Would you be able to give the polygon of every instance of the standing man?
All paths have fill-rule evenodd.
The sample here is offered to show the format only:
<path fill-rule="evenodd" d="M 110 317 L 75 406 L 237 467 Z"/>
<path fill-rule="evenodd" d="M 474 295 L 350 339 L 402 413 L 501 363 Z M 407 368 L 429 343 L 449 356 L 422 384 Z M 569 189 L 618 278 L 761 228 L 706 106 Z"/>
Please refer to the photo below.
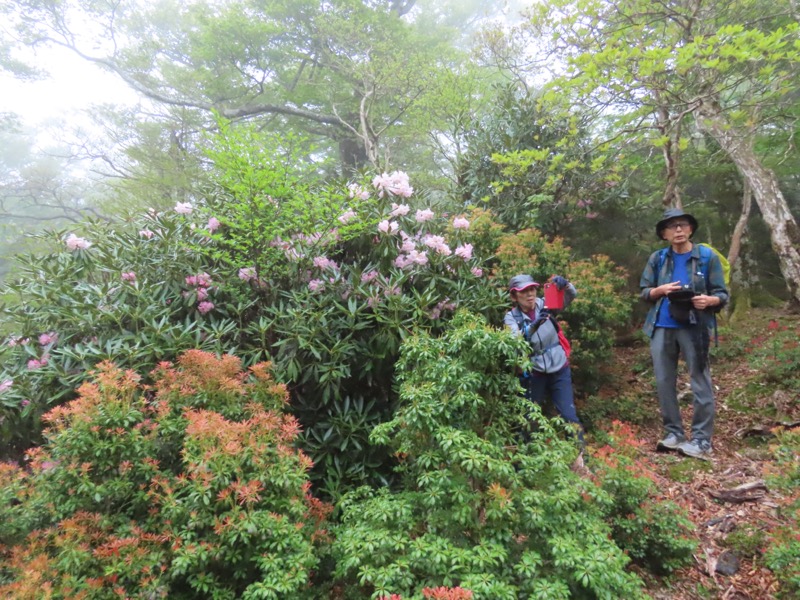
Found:
<path fill-rule="evenodd" d="M 640 281 L 642 299 L 651 304 L 643 329 L 651 340 L 651 352 L 659 402 L 666 436 L 656 445 L 658 450 L 676 450 L 687 456 L 709 460 L 711 455 L 715 407 L 714 394 L 708 361 L 709 343 L 709 329 L 714 327 L 716 314 L 727 302 L 729 297 L 721 264 L 717 256 L 710 248 L 694 244 L 691 239 L 699 224 L 695 217 L 678 209 L 668 209 L 656 226 L 656 235 L 670 246 L 655 252 L 649 257 Z M 679 355 L 682 355 L 690 374 L 693 397 L 692 436 L 690 442 L 686 440 L 677 397 L 677 371 Z"/>

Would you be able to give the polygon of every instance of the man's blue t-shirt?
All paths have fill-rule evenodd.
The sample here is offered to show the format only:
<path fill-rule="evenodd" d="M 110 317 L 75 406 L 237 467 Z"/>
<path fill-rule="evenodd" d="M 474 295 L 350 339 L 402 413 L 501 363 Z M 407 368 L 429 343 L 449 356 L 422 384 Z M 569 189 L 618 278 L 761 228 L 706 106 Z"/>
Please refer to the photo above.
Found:
<path fill-rule="evenodd" d="M 681 254 L 673 252 L 673 272 L 672 281 L 678 281 L 682 285 L 688 285 L 692 283 L 688 266 L 691 256 L 691 250 Z M 686 326 L 679 323 L 673 319 L 669 311 L 669 299 L 665 298 L 661 304 L 658 316 L 655 325 L 656 327 L 671 328 L 680 328 Z"/>

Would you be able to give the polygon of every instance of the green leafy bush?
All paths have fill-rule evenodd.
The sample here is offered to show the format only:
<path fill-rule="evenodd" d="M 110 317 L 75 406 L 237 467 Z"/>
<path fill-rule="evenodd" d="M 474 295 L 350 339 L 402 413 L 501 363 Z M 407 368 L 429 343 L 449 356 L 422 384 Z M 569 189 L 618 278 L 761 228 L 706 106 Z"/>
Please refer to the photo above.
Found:
<path fill-rule="evenodd" d="M 86 223 L 83 239 L 63 231 L 44 234 L 54 251 L 44 255 L 18 257 L 14 278 L 2 290 L 6 302 L 0 315 L 5 342 L 0 348 L 2 367 L 0 391 L 0 440 L 7 446 L 22 449 L 39 439 L 39 417 L 51 408 L 71 398 L 92 367 L 107 359 L 143 374 L 161 360 L 173 360 L 183 350 L 198 348 L 221 353 L 242 346 L 240 327 L 255 299 L 234 300 L 222 288 L 215 265 L 206 255 L 193 249 L 210 247 L 209 231 L 196 226 L 189 215 L 171 211 L 162 214 L 148 213 L 123 226 L 100 222 Z M 263 359 L 263 353 L 253 352 L 248 362 Z"/>
<path fill-rule="evenodd" d="M 495 255 L 494 274 L 499 284 L 506 285 L 510 277 L 518 273 L 530 273 L 538 282 L 548 281 L 552 275 L 566 276 L 574 283 L 578 291 L 578 298 L 558 317 L 564 321 L 564 328 L 573 345 L 572 362 L 576 384 L 587 391 L 595 391 L 603 366 L 610 360 L 615 331 L 625 327 L 629 321 L 631 312 L 631 300 L 625 293 L 626 274 L 623 269 L 616 266 L 605 256 L 596 256 L 584 261 L 570 261 L 570 250 L 559 237 L 548 243 L 540 231 L 530 229 L 511 234 L 506 234 L 500 239 Z"/>
<path fill-rule="evenodd" d="M 634 562 L 657 574 L 666 574 L 689 563 L 696 546 L 690 535 L 693 525 L 683 510 L 673 502 L 658 499 L 653 467 L 644 459 L 638 456 L 638 449 L 643 443 L 636 438 L 634 431 L 629 425 L 615 421 L 608 435 L 609 443 L 592 453 L 592 466 L 600 486 L 608 495 L 609 502 L 602 504 L 603 517 L 611 526 L 614 540 Z"/>
<path fill-rule="evenodd" d="M 765 563 L 774 573 L 781 585 L 780 598 L 793 598 L 800 594 L 800 530 L 800 432 L 796 430 L 777 430 L 775 443 L 771 447 L 776 463 L 771 467 L 768 479 L 771 488 L 784 493 L 781 510 L 781 514 L 787 524 L 770 534 L 770 543 L 764 555 Z"/>
<path fill-rule="evenodd" d="M 0 349 L 4 369 L 0 375 L 0 436 L 16 457 L 38 437 L 42 413 L 69 399 L 93 366 L 106 359 L 144 375 L 151 365 L 191 348 L 239 355 L 246 365 L 270 358 L 292 394 L 292 410 L 303 426 L 303 444 L 316 463 L 312 476 L 329 497 L 334 497 L 352 485 L 389 483 L 391 458 L 367 442 L 371 428 L 391 418 L 397 395 L 391 384 L 401 342 L 417 328 L 437 334 L 456 308 L 466 308 L 498 324 L 509 306 L 506 283 L 509 270 L 536 265 L 542 275 L 570 271 L 569 250 L 559 241 L 549 242 L 532 229 L 517 236 L 504 235 L 486 211 L 448 213 L 431 207 L 425 194 L 414 193 L 405 173 L 380 174 L 373 181 L 330 186 L 297 169 L 291 141 L 224 129 L 210 155 L 216 163 L 215 188 L 195 207 L 182 203 L 166 213 L 142 215 L 125 224 L 88 223 L 80 238 L 66 232 L 51 234 L 52 254 L 22 258 L 16 278 L 5 291 L 10 301 L 0 317 L 7 341 Z M 608 263 L 599 260 L 576 266 L 574 278 L 582 293 L 566 323 L 575 346 L 574 365 L 585 382 L 601 363 L 610 328 L 623 312 Z"/>
<path fill-rule="evenodd" d="M 336 572 L 350 590 L 361 589 L 363 597 L 422 598 L 424 588 L 457 585 L 473 594 L 475 599 L 643 597 L 640 579 L 624 569 L 630 559 L 610 540 L 611 530 L 602 518 L 601 506 L 611 505 L 612 498 L 588 479 L 580 477 L 569 468 L 578 451 L 561 421 L 549 421 L 522 399 L 513 368 L 526 358 L 525 342 L 505 332 L 490 328 L 483 319 L 460 310 L 448 331 L 438 338 L 422 333 L 406 339 L 398 366 L 400 404 L 392 420 L 374 429 L 373 441 L 389 446 L 398 458 L 404 486 L 399 491 L 361 489 L 346 496 L 340 504 L 342 524 L 337 528 L 333 551 L 337 561 Z M 535 426 L 529 443 L 511 444 L 527 412 Z"/>
<path fill-rule="evenodd" d="M 800 387 L 800 325 L 796 324 L 781 325 L 777 320 L 771 320 L 761 335 L 751 339 L 748 354 L 751 363 L 759 372 L 763 382 L 794 391 Z"/>
<path fill-rule="evenodd" d="M 268 364 L 260 363 L 243 372 L 239 359 L 192 350 L 181 355 L 177 365 L 163 362 L 153 374 L 154 386 L 142 386 L 137 375 L 106 362 L 99 365 L 92 382 L 82 384 L 79 398 L 46 413 L 46 445 L 31 451 L 30 474 L 4 470 L 4 479 L 17 482 L 19 504 L 0 506 L 3 536 L 2 570 L 7 581 L 0 588 L 0 596 L 19 598 L 39 597 L 102 598 L 122 595 L 179 598 L 304 598 L 318 562 L 315 541 L 326 539 L 322 526 L 330 509 L 309 495 L 309 459 L 294 447 L 299 429 L 296 419 L 282 413 L 288 399 L 286 388 L 272 380 Z M 30 531 L 23 541 L 18 532 L 23 529 Z"/>

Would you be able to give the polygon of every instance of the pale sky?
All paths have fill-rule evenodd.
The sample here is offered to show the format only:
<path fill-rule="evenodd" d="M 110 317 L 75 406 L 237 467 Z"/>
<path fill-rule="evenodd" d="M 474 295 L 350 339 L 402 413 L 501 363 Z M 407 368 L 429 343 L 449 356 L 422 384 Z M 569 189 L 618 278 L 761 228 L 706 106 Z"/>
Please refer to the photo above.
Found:
<path fill-rule="evenodd" d="M 20 115 L 26 124 L 35 127 L 51 123 L 55 119 L 71 121 L 75 119 L 86 119 L 77 114 L 95 104 L 107 103 L 130 104 L 137 102 L 137 95 L 125 85 L 121 79 L 84 60 L 67 50 L 60 48 L 43 50 L 38 53 L 37 59 L 50 73 L 50 77 L 39 81 L 20 81 L 6 73 L 0 71 L 0 111 L 14 112 Z"/>

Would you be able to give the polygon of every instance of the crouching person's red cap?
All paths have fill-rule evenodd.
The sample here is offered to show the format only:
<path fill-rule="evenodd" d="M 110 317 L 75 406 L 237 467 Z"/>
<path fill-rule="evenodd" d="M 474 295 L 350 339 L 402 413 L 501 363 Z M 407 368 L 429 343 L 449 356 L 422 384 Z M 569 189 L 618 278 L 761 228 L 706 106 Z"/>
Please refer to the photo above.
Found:
<path fill-rule="evenodd" d="M 511 278 L 509 284 L 509 291 L 514 292 L 521 291 L 530 287 L 539 287 L 539 284 L 529 275 L 519 274 L 521 275 L 516 275 Z"/>

